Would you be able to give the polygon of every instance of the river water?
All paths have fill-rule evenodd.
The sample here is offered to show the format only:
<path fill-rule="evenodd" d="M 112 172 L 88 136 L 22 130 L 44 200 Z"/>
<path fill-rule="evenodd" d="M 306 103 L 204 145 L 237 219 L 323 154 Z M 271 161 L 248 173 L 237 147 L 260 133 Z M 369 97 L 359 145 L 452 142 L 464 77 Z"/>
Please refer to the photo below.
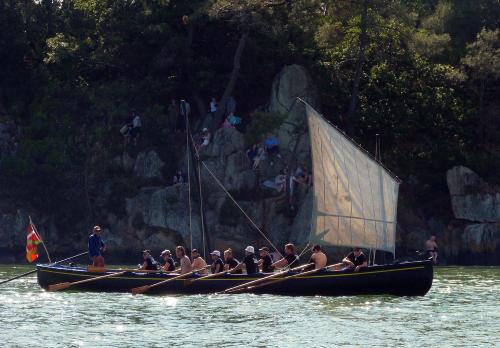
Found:
<path fill-rule="evenodd" d="M 33 275 L 0 286 L 0 347 L 166 347 L 170 346 L 201 347 L 334 347 L 338 346 L 403 347 L 500 347 L 500 267 L 447 267 L 436 269 L 433 287 L 425 297 L 362 296 L 358 297 L 291 297 L 247 294 L 225 295 L 133 296 L 129 294 L 68 292 L 47 293 L 39 288 Z M 31 268 L 3 264 L 0 268 L 0 280 L 10 278 Z"/>

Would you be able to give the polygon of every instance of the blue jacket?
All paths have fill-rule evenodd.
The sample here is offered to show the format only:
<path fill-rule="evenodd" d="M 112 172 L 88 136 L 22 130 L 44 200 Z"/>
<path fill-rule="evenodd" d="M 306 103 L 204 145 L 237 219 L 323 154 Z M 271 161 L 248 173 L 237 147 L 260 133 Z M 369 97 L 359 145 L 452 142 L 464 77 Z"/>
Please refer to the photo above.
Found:
<path fill-rule="evenodd" d="M 96 234 L 92 234 L 89 238 L 88 243 L 88 247 L 89 257 L 91 258 L 94 256 L 100 256 L 101 254 L 101 248 L 105 245 L 100 236 Z"/>

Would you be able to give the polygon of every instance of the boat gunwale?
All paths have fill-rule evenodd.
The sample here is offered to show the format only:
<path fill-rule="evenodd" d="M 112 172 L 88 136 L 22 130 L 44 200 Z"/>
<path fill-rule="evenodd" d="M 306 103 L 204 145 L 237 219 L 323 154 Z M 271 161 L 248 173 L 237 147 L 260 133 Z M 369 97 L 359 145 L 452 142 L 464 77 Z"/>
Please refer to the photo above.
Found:
<path fill-rule="evenodd" d="M 410 267 L 381 269 L 382 268 L 405 265 L 405 263 L 370 266 L 366 268 L 374 270 L 363 270 L 356 272 L 350 269 L 346 270 L 333 271 L 329 270 L 319 271 L 324 274 L 298 277 L 292 279 L 336 278 L 338 277 L 357 276 L 397 272 L 420 270 L 432 265 L 428 260 L 423 261 L 407 262 Z M 75 276 L 88 278 L 97 277 L 101 273 L 92 273 L 83 268 L 70 267 L 60 266 L 56 267 L 48 265 L 37 264 L 37 272 L 41 272 Z M 171 275 L 160 272 L 152 274 L 159 275 L 158 277 L 146 277 L 144 273 L 135 272 L 131 270 L 126 273 L 136 274 L 133 276 L 124 276 L 110 277 L 111 279 L 130 280 L 140 280 L 159 281 L 169 279 Z M 219 278 L 201 279 L 201 281 L 248 281 L 261 279 L 263 277 L 256 277 L 252 275 L 245 275 L 245 278 L 240 275 L 233 275 L 229 274 Z M 197 276 L 175 280 L 178 281 L 185 281 L 189 279 L 198 279 L 204 275 L 195 275 Z M 110 274 L 113 272 L 119 272 L 122 270 L 114 270 L 110 269 L 103 274 Z M 265 277 L 269 273 L 258 273 Z M 297 274 L 297 272 L 291 272 L 286 275 Z"/>

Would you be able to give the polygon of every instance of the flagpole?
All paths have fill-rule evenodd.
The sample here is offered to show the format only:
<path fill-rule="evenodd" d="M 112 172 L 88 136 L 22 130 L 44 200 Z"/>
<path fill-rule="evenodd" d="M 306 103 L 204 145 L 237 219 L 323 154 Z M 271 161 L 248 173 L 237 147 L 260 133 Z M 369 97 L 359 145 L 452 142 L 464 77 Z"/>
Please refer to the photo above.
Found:
<path fill-rule="evenodd" d="M 40 240 L 44 248 L 48 258 L 50 264 L 52 264 L 51 258 L 47 248 L 43 240 L 37 230 L 35 225 L 34 225 L 30 216 L 29 217 L 30 225 L 32 226 L 33 230 L 37 236 Z"/>

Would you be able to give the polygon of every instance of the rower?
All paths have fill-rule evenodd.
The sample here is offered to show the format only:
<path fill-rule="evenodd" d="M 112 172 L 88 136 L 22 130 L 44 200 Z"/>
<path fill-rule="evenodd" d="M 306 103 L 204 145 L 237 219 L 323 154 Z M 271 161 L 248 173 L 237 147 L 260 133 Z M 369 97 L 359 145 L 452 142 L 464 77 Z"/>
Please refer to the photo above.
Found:
<path fill-rule="evenodd" d="M 269 248 L 267 247 L 263 247 L 259 249 L 260 257 L 258 265 L 262 268 L 261 269 L 263 273 L 271 273 L 275 270 L 272 266 L 272 260 L 271 256 L 269 252 Z"/>
<path fill-rule="evenodd" d="M 323 251 L 320 245 L 314 245 L 312 249 L 312 254 L 309 263 L 314 263 L 314 269 L 318 269 L 326 267 L 327 263 L 327 257 L 325 253 Z"/>
<path fill-rule="evenodd" d="M 355 247 L 352 252 L 347 255 L 342 261 L 343 265 L 349 268 L 354 268 L 355 273 L 364 267 L 367 267 L 367 262 L 366 257 L 363 253 L 361 249 L 359 247 Z"/>
<path fill-rule="evenodd" d="M 89 236 L 88 243 L 88 253 L 94 267 L 104 268 L 104 259 L 102 253 L 107 249 L 101 237 L 101 227 L 97 225 L 93 227 L 93 233 Z"/>
<path fill-rule="evenodd" d="M 201 270 L 197 272 L 201 275 L 206 275 L 208 272 L 207 268 L 207 264 L 203 258 L 200 255 L 197 249 L 193 249 L 191 254 L 192 256 L 192 269 L 195 270 Z"/>
<path fill-rule="evenodd" d="M 258 262 L 255 256 L 255 250 L 253 246 L 247 246 L 245 249 L 245 256 L 244 260 L 237 265 L 234 269 L 234 271 L 240 270 L 244 267 L 245 267 L 247 274 L 254 274 L 259 272 Z"/>
<path fill-rule="evenodd" d="M 160 268 L 163 270 L 167 272 L 173 272 L 175 269 L 175 263 L 171 255 L 171 254 L 170 250 L 166 249 L 160 254 L 160 256 L 165 262 L 165 264 Z"/>
<path fill-rule="evenodd" d="M 298 266 L 299 262 L 299 257 L 295 252 L 295 248 L 294 244 L 290 243 L 289 243 L 285 245 L 285 257 L 275 262 L 271 265 L 273 268 L 282 268 L 288 265 L 290 267 L 294 266 Z"/>
<path fill-rule="evenodd" d="M 143 253 L 143 257 L 144 261 L 142 265 L 141 265 L 139 269 L 142 270 L 157 270 L 158 268 L 157 262 L 154 259 L 151 255 L 151 251 L 149 250 L 144 250 Z"/>
<path fill-rule="evenodd" d="M 224 269 L 224 263 L 220 256 L 220 251 L 216 250 L 215 250 L 211 253 L 210 254 L 213 261 L 213 262 L 211 266 L 211 270 L 212 274 L 219 273 L 223 271 Z"/>
<path fill-rule="evenodd" d="M 225 264 L 224 266 L 224 270 L 227 271 L 231 270 L 238 266 L 239 262 L 238 260 L 233 257 L 232 249 L 228 248 L 228 249 L 224 251 L 224 260 Z M 237 274 L 243 274 L 242 269 L 237 269 L 230 273 Z"/>
<path fill-rule="evenodd" d="M 177 246 L 176 249 L 176 255 L 179 260 L 180 266 L 180 274 L 184 274 L 188 273 L 192 271 L 192 266 L 191 262 L 189 258 L 186 254 L 185 250 L 183 246 Z"/>

